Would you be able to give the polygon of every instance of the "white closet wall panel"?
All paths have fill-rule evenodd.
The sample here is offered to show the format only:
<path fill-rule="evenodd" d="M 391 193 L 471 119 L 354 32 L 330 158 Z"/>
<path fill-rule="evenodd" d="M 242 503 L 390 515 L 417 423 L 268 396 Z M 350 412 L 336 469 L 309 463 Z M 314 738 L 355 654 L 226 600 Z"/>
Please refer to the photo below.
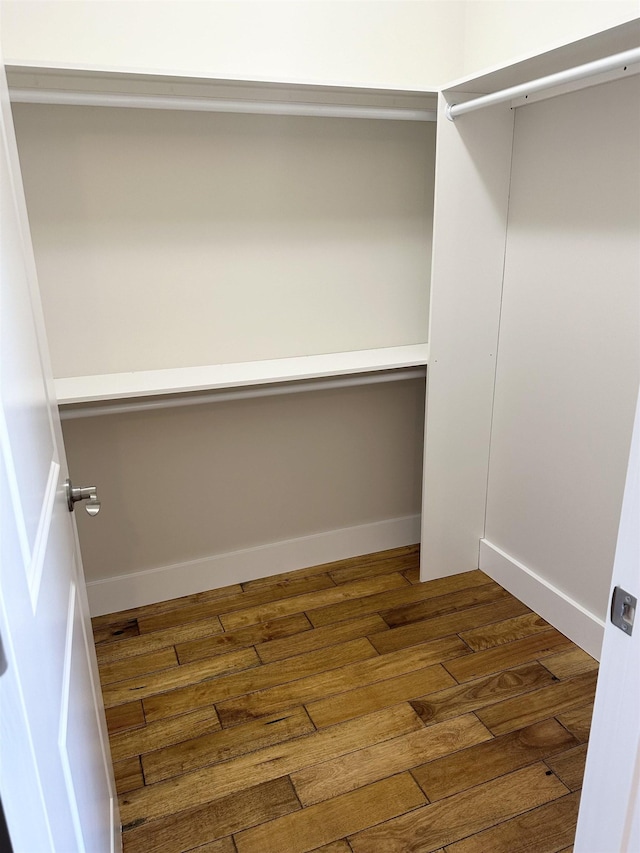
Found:
<path fill-rule="evenodd" d="M 55 376 L 59 377 L 265 359 L 412 344 L 426 340 L 432 217 L 435 125 L 431 123 L 262 116 L 72 107 L 15 105 L 14 110 Z"/>
<path fill-rule="evenodd" d="M 478 112 L 468 121 L 450 122 L 445 116 L 445 102 L 442 97 L 439 109 L 436 202 L 437 213 L 434 231 L 433 274 L 426 424 L 421 566 L 422 580 L 464 572 L 477 565 L 478 545 L 484 529 L 487 474 L 505 239 L 514 113 L 503 104 Z"/>
<path fill-rule="evenodd" d="M 605 616 L 640 369 L 640 116 L 640 78 L 635 77 L 523 107 L 516 116 L 510 207 L 489 476 L 486 539 L 595 617 Z"/>

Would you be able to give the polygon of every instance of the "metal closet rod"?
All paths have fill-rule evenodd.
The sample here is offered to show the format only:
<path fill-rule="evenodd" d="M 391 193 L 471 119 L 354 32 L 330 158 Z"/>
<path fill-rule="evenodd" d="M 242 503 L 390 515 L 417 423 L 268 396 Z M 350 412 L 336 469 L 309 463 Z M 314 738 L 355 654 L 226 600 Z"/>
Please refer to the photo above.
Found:
<path fill-rule="evenodd" d="M 210 98 L 163 96 L 58 90 L 17 89 L 11 88 L 11 102 L 62 105 L 112 107 L 142 109 L 153 109 L 273 115 L 401 120 L 414 121 L 436 121 L 437 110 L 394 107 L 372 107 L 368 106 L 293 102 L 229 100 Z"/>
<path fill-rule="evenodd" d="M 452 121 L 458 117 L 472 111 L 573 82 L 610 71 L 623 70 L 629 65 L 640 62 L 640 48 L 635 48 L 597 60 L 502 90 L 461 103 L 447 105 L 445 112 L 448 119 Z"/>

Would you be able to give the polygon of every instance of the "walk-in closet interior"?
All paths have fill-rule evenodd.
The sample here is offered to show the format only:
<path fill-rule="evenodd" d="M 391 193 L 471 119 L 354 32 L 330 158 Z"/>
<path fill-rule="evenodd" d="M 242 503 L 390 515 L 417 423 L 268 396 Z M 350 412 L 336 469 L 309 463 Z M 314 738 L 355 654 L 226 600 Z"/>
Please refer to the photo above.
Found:
<path fill-rule="evenodd" d="M 133 1 L 0 0 L 2 171 L 0 469 L 2 538 L 0 622 L 0 791 L 10 833 L 28 849 L 117 850 L 157 834 L 159 849 L 267 852 L 286 821 L 292 850 L 386 850 L 399 825 L 395 850 L 516 850 L 486 841 L 485 831 L 512 832 L 523 849 L 545 829 L 549 851 L 569 851 L 585 780 L 575 851 L 592 853 L 583 838 L 637 837 L 638 625 L 631 642 L 638 551 L 630 452 L 640 373 L 640 11 L 637 0 L 324 0 Z M 372 749 L 384 751 L 386 770 L 320 802 L 304 802 L 290 777 L 329 759 L 326 743 L 344 763 L 326 779 L 347 775 L 355 751 L 370 772 Z M 415 777 L 425 739 L 437 747 L 429 772 L 450 753 L 466 785 L 435 800 Z M 298 713 L 304 729 L 289 732 L 298 763 L 283 764 L 277 732 L 262 705 L 266 695 L 273 713 Z M 560 739 L 571 782 L 530 733 L 541 726 Z M 176 747 L 176 774 L 145 778 L 160 752 Z M 159 825 L 175 835 L 174 815 L 199 839 L 167 848 Z M 608 619 L 611 581 L 620 578 L 622 632 Z M 249 804 L 237 826 L 203 826 Z M 462 767 L 484 769 L 495 749 L 494 774 L 468 780 Z M 276 798 L 261 818 L 254 811 L 266 789 Z M 441 731 L 473 727 L 477 743 Z"/>
<path fill-rule="evenodd" d="M 70 470 L 76 482 L 96 482 L 103 505 L 99 518 L 77 518 L 90 599 L 95 614 L 182 595 L 245 579 L 418 541 L 422 537 L 424 579 L 481 567 L 595 655 L 600 645 L 638 381 L 638 110 L 637 64 L 448 119 L 445 107 L 638 47 L 637 19 L 442 89 L 405 88 L 261 83 L 182 74 L 155 74 L 13 62 L 8 68 L 21 163 Z"/>

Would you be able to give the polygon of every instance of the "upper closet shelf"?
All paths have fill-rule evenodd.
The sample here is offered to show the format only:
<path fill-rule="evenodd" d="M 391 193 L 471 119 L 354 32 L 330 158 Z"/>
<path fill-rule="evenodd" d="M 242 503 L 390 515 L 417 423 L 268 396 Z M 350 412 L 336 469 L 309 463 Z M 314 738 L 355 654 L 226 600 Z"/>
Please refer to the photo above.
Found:
<path fill-rule="evenodd" d="M 123 400 L 153 396 L 183 394 L 263 385 L 396 370 L 415 367 L 425 367 L 428 361 L 428 344 L 415 345 L 248 362 L 212 365 L 63 378 L 54 381 L 59 406 L 106 401 Z"/>
<path fill-rule="evenodd" d="M 437 98 L 434 92 L 227 80 L 142 73 L 14 65 L 6 66 L 11 98 L 14 103 L 27 103 L 224 112 L 276 115 L 288 115 L 419 121 L 436 121 Z"/>

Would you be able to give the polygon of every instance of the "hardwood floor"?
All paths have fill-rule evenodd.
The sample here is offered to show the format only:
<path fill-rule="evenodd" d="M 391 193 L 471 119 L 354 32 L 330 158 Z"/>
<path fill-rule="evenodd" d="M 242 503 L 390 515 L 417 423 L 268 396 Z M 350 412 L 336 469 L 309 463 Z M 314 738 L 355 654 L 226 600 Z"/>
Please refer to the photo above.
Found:
<path fill-rule="evenodd" d="M 93 619 L 93 624 L 122 818 L 125 853 L 418 853 L 566 853 L 572 849 L 597 672 L 596 662 L 479 570 L 420 584 L 417 545 L 249 582 Z"/>

